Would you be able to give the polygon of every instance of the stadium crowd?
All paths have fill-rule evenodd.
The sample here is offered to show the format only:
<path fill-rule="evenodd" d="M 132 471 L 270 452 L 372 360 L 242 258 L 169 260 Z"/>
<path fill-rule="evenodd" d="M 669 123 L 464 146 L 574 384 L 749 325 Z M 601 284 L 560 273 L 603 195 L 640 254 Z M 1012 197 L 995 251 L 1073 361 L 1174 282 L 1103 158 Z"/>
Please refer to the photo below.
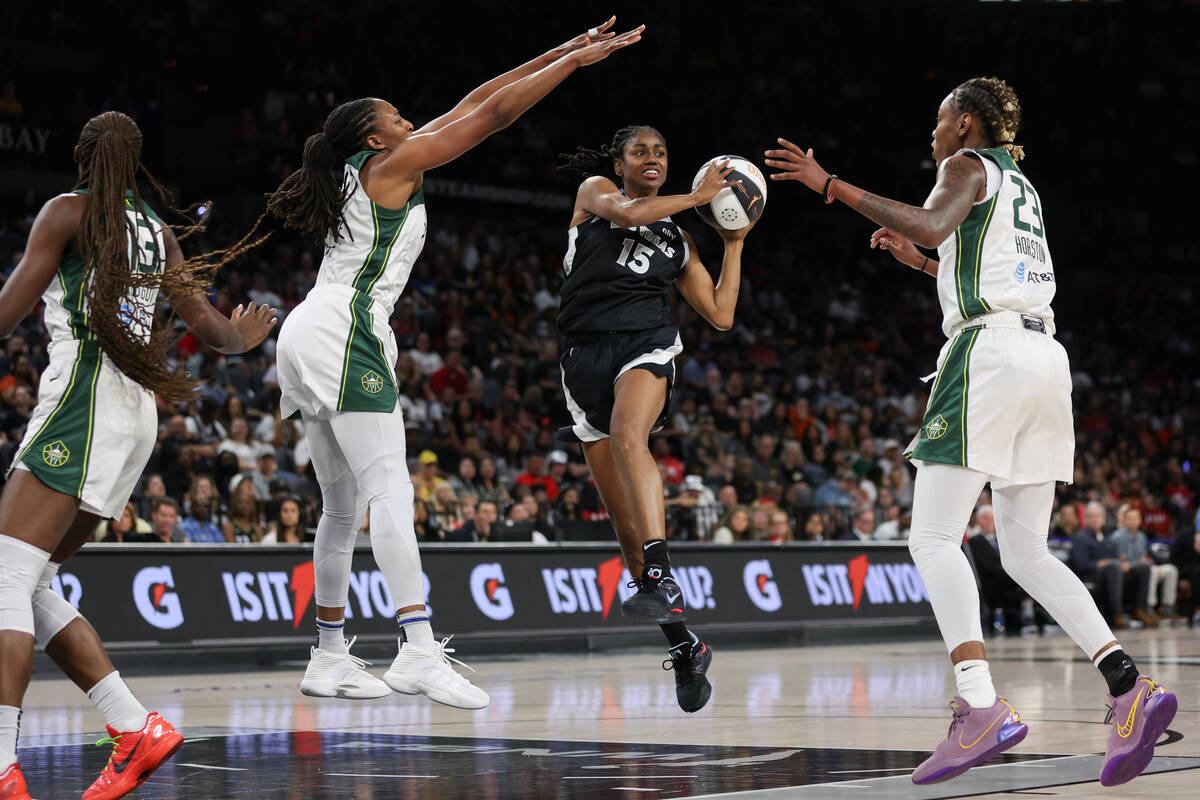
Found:
<path fill-rule="evenodd" d="M 941 333 L 933 284 L 863 246 L 870 229 L 798 192 L 771 209 L 748 241 L 737 323 L 731 331 L 717 334 L 680 302 L 675 313 L 684 341 L 667 425 L 652 444 L 666 484 L 669 534 L 677 539 L 723 542 L 903 539 L 907 535 L 914 473 L 902 455 L 921 418 Z M 604 512 L 578 448 L 555 442 L 555 431 L 569 422 L 559 377 L 555 319 L 567 213 L 444 200 L 432 185 L 429 238 L 391 323 L 401 349 L 396 369 L 406 421 L 419 533 L 426 541 L 499 541 L 514 529 L 553 540 L 603 528 Z M 1087 216 L 1071 200 L 1119 149 L 1094 139 L 1081 149 L 1062 147 L 1066 129 L 1043 113 L 1034 141 L 1078 160 L 1037 166 L 1038 147 L 1029 147 L 1052 220 L 1061 283 L 1056 308 L 1074 371 L 1077 448 L 1075 483 L 1059 488 L 1052 533 L 1072 565 L 1108 598 L 1114 620 L 1155 621 L 1155 595 L 1167 616 L 1175 613 L 1167 592 L 1200 590 L 1200 431 L 1200 364 L 1188 323 L 1195 311 L 1195 278 L 1121 266 L 1147 257 L 1148 211 L 1129 212 L 1119 200 Z M 221 357 L 184 333 L 177 356 L 201 382 L 194 402 L 160 405 L 161 437 L 142 484 L 122 519 L 102 524 L 97 540 L 303 542 L 319 516 L 320 502 L 300 425 L 280 417 L 271 340 L 245 357 Z M 236 176 L 195 249 L 229 245 L 261 211 L 261 195 L 295 167 L 302 141 L 333 105 L 359 86 L 372 63 L 321 62 L 308 50 L 273 62 L 270 50 L 316 34 L 308 27 L 255 53 L 263 66 L 257 82 L 240 88 L 237 113 L 225 113 L 220 171 Z M 13 122 L 39 113 L 69 131 L 97 110 L 118 109 L 133 114 L 146 131 L 147 160 L 172 165 L 171 143 L 198 100 L 173 97 L 170 80 L 79 86 L 68 103 L 37 109 L 16 74 L 5 81 L 0 113 Z M 532 114 L 450 177 L 496 184 L 543 185 L 565 198 L 574 188 L 553 171 L 556 151 L 604 141 L 624 116 L 584 137 L 569 124 L 584 101 L 566 92 L 552 120 Z M 267 244 L 217 276 L 214 303 L 225 312 L 249 300 L 276 306 L 284 316 L 313 285 L 322 248 L 279 231 Z M 864 173 L 871 163 L 851 146 L 872 134 L 841 114 L 875 91 L 862 73 L 844 75 L 827 90 L 839 135 L 795 123 L 768 100 L 788 90 L 781 78 L 750 83 L 731 119 L 759 118 L 753 130 L 733 129 L 730 141 L 751 153 L 765 130 L 801 130 L 841 162 Z M 11 466 L 46 363 L 46 335 L 36 310 L 0 351 L 0 468 Z M 34 214 L 50 193 L 31 190 L 0 196 L 0 264 L 6 277 L 19 260 Z M 394 84 L 420 118 L 473 80 L 448 58 L 447 73 L 426 86 Z M 1147 113 L 1177 90 L 1153 63 L 1129 89 L 1129 102 Z M 929 166 L 916 157 L 879 182 L 915 199 L 930 184 Z M 670 142 L 677 129 L 682 154 L 702 153 L 690 121 L 711 112 L 701 104 L 663 130 Z M 719 241 L 690 213 L 680 218 L 714 263 Z M 986 544 L 992 524 L 985 491 L 970 532 Z M 302 11 L 279 6 L 255 23 L 276 30 Z M 182 197 L 211 188 L 181 166 Z M 921 145 L 928 121 L 910 110 L 913 145 Z M 962 75 L 953 58 L 936 78 L 939 88 Z M 1196 170 L 1195 153 L 1179 152 L 1170 168 Z M 1103 46 L 1102 39 L 1070 42 L 1078 56 Z M 666 61 L 679 43 L 669 37 L 651 58 Z M 804 81 L 812 65 L 800 58 L 788 78 Z M 1096 242 L 1120 218 L 1129 234 Z M 992 605 L 1008 613 L 1021 598 L 998 597 Z M 987 553 L 971 546 L 982 579 Z M 1049 84 L 1030 97 L 1057 95 Z"/>

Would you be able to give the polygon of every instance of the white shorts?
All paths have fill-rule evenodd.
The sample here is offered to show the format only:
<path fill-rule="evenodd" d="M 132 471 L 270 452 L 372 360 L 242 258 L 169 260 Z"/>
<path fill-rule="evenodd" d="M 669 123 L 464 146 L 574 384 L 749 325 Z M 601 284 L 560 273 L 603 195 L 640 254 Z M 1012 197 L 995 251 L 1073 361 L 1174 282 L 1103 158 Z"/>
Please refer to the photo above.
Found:
<path fill-rule="evenodd" d="M 77 497 L 83 511 L 114 519 L 119 518 L 138 482 L 151 455 L 157 436 L 157 413 L 153 395 L 113 366 L 94 341 L 79 342 L 57 342 L 50 351 L 50 363 L 40 380 L 37 403 L 12 469 L 27 469 L 50 488 Z"/>
<path fill-rule="evenodd" d="M 281 391 L 281 414 L 287 418 L 298 414 L 319 419 L 327 419 L 337 411 L 369 411 L 389 413 L 396 407 L 398 396 L 394 367 L 397 356 L 397 345 L 387 319 L 373 311 L 374 302 L 371 297 L 345 285 L 325 285 L 312 289 L 304 301 L 288 314 L 280 331 L 276 352 L 278 378 Z"/>
<path fill-rule="evenodd" d="M 923 423 L 906 454 L 918 465 L 924 462 L 956 465 L 987 474 L 994 487 L 1073 481 L 1074 441 L 1069 360 L 1064 348 L 1050 334 L 1026 328 L 1021 315 L 1014 312 L 997 312 L 972 319 L 943 346 L 938 361 L 938 370 Z"/>

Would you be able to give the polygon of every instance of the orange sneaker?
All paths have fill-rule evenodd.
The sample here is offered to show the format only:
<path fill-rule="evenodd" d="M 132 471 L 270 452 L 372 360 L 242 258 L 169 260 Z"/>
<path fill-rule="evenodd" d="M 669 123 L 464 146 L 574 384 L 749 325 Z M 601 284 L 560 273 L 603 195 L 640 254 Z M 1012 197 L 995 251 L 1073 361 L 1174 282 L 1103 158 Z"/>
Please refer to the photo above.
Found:
<path fill-rule="evenodd" d="M 14 763 L 0 775 L 0 800 L 32 800 L 27 788 L 22 772 L 18 764 Z"/>
<path fill-rule="evenodd" d="M 101 774 L 82 796 L 84 800 L 114 800 L 123 796 L 140 786 L 163 763 L 177 752 L 185 738 L 168 722 L 156 712 L 150 712 L 145 725 L 140 731 L 128 732 L 118 732 L 111 727 L 107 727 L 109 738 L 98 741 L 97 745 L 113 744 L 114 748 L 109 760 Z"/>

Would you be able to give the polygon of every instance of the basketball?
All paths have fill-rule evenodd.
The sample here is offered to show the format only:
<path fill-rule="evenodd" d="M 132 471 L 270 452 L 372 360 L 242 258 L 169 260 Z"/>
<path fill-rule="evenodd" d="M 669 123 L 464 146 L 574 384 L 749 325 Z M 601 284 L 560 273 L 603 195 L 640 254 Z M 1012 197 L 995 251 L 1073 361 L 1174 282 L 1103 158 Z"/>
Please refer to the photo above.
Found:
<path fill-rule="evenodd" d="M 726 179 L 741 181 L 738 185 L 724 188 L 707 204 L 697 206 L 696 210 L 704 221 L 714 227 L 730 230 L 738 230 L 756 221 L 762 215 L 767 196 L 766 182 L 759 168 L 747 159 L 736 156 L 723 155 L 709 160 L 697 172 L 692 183 L 692 190 L 696 189 L 702 181 L 711 164 L 728 161 L 733 170 Z"/>

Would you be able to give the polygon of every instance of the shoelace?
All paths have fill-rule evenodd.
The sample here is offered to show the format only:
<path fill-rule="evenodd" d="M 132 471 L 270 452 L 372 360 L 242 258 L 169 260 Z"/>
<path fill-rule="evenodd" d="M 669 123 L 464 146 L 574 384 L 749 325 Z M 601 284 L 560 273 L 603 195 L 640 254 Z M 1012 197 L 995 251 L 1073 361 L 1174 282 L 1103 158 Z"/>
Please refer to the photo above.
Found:
<path fill-rule="evenodd" d="M 114 757 L 119 746 L 119 743 L 124 734 L 119 734 L 114 737 L 103 737 L 95 742 L 95 746 L 99 747 L 103 747 L 111 745 L 113 749 L 106 765 L 105 770 L 110 768 Z"/>
<path fill-rule="evenodd" d="M 1113 721 L 1115 714 L 1115 702 L 1111 705 L 1106 704 L 1107 712 L 1103 724 L 1108 724 Z M 1151 696 L 1158 686 L 1156 682 L 1147 678 L 1146 680 L 1149 685 L 1149 688 L 1146 694 L 1147 699 Z"/>
<path fill-rule="evenodd" d="M 952 701 L 948 704 L 952 708 L 953 716 L 948 731 L 947 738 L 949 738 L 955 728 L 964 721 L 969 711 L 969 706 L 965 706 L 961 707 Z"/>
<path fill-rule="evenodd" d="M 662 669 L 665 671 L 670 671 L 675 668 L 677 661 L 676 657 L 672 655 L 673 648 L 668 651 L 668 658 L 662 662 Z M 678 663 L 692 662 L 692 647 L 687 647 L 679 650 Z"/>
<path fill-rule="evenodd" d="M 452 662 L 460 665 L 473 672 L 476 671 L 464 662 L 447 654 L 456 652 L 454 649 L 447 646 L 452 638 L 453 634 L 435 644 L 435 656 L 448 664 Z M 465 682 L 466 679 L 459 675 L 451 669 L 451 673 L 456 677 Z"/>
<path fill-rule="evenodd" d="M 349 651 L 353 646 L 357 639 L 356 635 L 346 642 L 347 651 L 346 656 L 350 663 L 359 669 L 363 669 L 372 663 L 358 657 L 351 655 Z"/>

